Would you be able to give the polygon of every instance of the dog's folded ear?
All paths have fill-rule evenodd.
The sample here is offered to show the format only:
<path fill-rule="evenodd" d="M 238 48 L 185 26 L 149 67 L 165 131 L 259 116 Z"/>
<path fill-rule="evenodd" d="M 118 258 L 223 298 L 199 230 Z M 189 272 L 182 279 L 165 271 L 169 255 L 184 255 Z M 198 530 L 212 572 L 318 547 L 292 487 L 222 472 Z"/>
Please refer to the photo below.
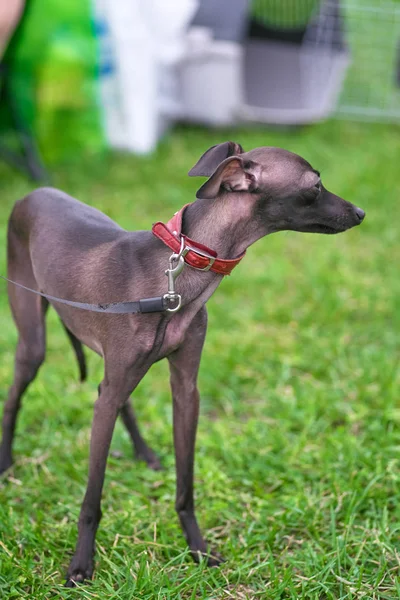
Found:
<path fill-rule="evenodd" d="M 234 142 L 229 141 L 214 146 L 208 149 L 202 156 L 193 168 L 188 173 L 189 176 L 201 176 L 210 177 L 221 163 L 228 157 L 240 155 L 244 152 L 242 147 L 238 144 Z"/>
<path fill-rule="evenodd" d="M 261 175 L 261 167 L 258 163 L 251 161 L 245 161 L 239 156 L 233 156 L 224 160 L 217 168 L 207 182 L 203 184 L 196 194 L 196 198 L 211 199 L 216 198 L 222 189 L 231 192 L 253 192 L 258 189 Z"/>

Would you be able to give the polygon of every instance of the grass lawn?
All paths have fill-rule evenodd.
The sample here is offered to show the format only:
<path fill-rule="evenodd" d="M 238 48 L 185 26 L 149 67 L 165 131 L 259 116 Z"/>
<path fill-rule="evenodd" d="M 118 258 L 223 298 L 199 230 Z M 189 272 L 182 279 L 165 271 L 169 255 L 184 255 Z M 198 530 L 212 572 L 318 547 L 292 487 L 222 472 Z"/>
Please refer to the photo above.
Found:
<path fill-rule="evenodd" d="M 234 139 L 247 148 L 263 145 L 281 145 L 306 157 L 322 174 L 325 186 L 367 210 L 364 225 L 339 236 L 306 235 L 290 232 L 273 235 L 257 243 L 231 277 L 226 279 L 209 303 L 209 329 L 200 376 L 202 406 L 197 445 L 196 492 L 198 517 L 208 539 L 228 560 L 220 569 L 209 569 L 191 562 L 174 511 L 175 481 L 167 363 L 156 364 L 135 393 L 135 408 L 147 439 L 161 456 L 166 471 L 156 474 L 133 460 L 130 442 L 120 423 L 116 427 L 103 496 L 103 517 L 97 537 L 96 571 L 93 584 L 68 591 L 61 586 L 76 539 L 78 514 L 86 483 L 90 426 L 97 385 L 102 377 L 102 360 L 88 351 L 89 381 L 79 385 L 73 353 L 53 310 L 48 314 L 48 359 L 26 395 L 17 430 L 14 467 L 0 482 L 0 598 L 5 599 L 225 599 L 400 599 L 400 407 L 399 403 L 400 293 L 399 195 L 400 129 L 392 126 L 330 122 L 292 134 L 262 129 L 210 132 L 192 128 L 177 130 L 166 139 L 154 156 L 147 158 L 113 155 L 109 159 L 79 160 L 55 169 L 53 184 L 102 210 L 126 228 L 148 228 L 157 220 L 165 220 L 192 198 L 201 181 L 185 176 L 202 152 L 216 142 Z M 0 398 L 3 403 L 12 374 L 16 332 L 8 308 L 4 284 L 0 282 Z M 0 164 L 0 273 L 5 274 L 5 224 L 14 201 L 32 188 L 31 183 Z"/>

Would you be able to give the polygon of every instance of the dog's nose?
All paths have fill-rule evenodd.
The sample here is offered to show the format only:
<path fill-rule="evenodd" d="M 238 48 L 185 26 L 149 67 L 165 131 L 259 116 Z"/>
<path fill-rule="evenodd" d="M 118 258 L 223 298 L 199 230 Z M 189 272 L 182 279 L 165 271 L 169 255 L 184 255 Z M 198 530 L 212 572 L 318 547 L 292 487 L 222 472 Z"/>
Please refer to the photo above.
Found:
<path fill-rule="evenodd" d="M 365 217 L 365 213 L 361 208 L 357 207 L 355 208 L 355 212 L 361 224 Z"/>

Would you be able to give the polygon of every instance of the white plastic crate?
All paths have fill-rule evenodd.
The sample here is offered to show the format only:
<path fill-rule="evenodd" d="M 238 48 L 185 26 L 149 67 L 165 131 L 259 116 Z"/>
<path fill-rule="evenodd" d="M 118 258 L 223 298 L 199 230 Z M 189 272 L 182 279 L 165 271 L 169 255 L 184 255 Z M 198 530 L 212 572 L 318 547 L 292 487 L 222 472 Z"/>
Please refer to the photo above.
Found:
<path fill-rule="evenodd" d="M 211 125 L 228 125 L 237 122 L 243 99 L 243 47 L 236 42 L 215 40 L 210 29 L 198 27 L 194 27 L 188 32 L 186 51 L 179 67 L 180 94 L 181 102 L 181 118 L 189 121 Z"/>

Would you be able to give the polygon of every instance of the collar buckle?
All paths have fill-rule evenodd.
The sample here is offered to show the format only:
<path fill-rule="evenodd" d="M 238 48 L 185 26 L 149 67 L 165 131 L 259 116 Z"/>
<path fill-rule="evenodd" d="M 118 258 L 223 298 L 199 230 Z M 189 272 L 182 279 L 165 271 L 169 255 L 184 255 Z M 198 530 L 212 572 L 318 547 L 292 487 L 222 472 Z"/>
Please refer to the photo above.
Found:
<path fill-rule="evenodd" d="M 190 246 L 190 244 L 186 244 L 186 245 L 185 249 L 190 250 L 203 257 L 208 259 L 209 260 L 209 264 L 205 267 L 204 268 L 196 267 L 189 265 L 193 268 L 199 271 L 205 272 L 209 271 L 212 267 L 216 259 L 216 257 L 212 256 L 208 253 L 204 251 L 194 247 Z"/>

